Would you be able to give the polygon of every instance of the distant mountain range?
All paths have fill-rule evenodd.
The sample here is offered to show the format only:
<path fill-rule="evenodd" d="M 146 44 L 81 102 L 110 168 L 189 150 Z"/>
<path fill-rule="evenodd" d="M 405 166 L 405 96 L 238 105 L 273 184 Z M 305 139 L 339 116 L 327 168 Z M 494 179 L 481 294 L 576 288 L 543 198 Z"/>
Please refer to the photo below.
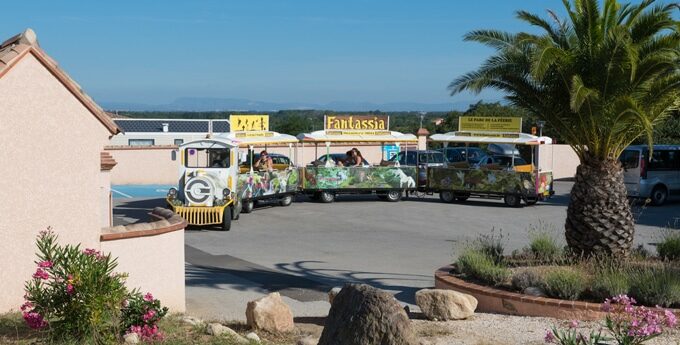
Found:
<path fill-rule="evenodd" d="M 313 109 L 322 110 L 347 111 L 370 111 L 374 110 L 387 111 L 437 111 L 466 110 L 472 101 L 462 101 L 447 103 L 438 103 L 430 104 L 426 103 L 404 102 L 381 103 L 359 102 L 344 102 L 340 101 L 321 104 L 299 102 L 281 103 L 254 101 L 246 99 L 224 98 L 201 98 L 186 97 L 179 98 L 168 104 L 149 104 L 114 102 L 98 102 L 105 110 L 134 111 L 268 111 Z"/>

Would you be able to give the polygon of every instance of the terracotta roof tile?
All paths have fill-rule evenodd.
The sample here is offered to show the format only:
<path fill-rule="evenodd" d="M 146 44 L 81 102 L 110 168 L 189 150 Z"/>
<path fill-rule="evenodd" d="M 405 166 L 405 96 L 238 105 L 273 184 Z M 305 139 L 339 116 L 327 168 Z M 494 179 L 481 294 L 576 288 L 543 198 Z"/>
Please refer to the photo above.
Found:
<path fill-rule="evenodd" d="M 30 29 L 27 30 L 3 42 L 0 46 L 0 79 L 24 56 L 31 53 L 76 97 L 80 100 L 83 105 L 107 128 L 111 134 L 117 134 L 120 130 L 107 114 L 83 91 L 81 87 L 62 70 L 55 61 L 40 48 L 35 33 Z"/>

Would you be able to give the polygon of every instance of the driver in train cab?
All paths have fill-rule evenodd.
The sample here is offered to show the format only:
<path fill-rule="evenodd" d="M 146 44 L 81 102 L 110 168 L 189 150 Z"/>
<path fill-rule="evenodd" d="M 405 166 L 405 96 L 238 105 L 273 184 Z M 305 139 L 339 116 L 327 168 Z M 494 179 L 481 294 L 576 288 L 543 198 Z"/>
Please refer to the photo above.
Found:
<path fill-rule="evenodd" d="M 273 162 L 271 158 L 268 154 L 266 150 L 264 150 L 260 152 L 260 156 L 256 163 L 255 161 L 254 167 L 259 170 L 266 171 L 270 172 L 273 171 Z"/>

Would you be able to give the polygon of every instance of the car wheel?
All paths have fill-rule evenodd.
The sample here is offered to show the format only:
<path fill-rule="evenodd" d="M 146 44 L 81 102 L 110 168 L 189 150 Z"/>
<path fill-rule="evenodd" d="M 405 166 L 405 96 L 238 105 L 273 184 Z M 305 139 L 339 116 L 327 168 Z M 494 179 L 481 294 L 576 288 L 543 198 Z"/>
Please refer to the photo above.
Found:
<path fill-rule="evenodd" d="M 280 206 L 288 206 L 292 204 L 293 200 L 293 196 L 291 195 L 287 195 L 282 198 L 281 198 L 279 202 Z"/>
<path fill-rule="evenodd" d="M 389 191 L 386 195 L 386 200 L 390 202 L 396 202 L 400 200 L 401 198 L 401 192 L 399 191 Z"/>
<path fill-rule="evenodd" d="M 325 203 L 330 203 L 334 201 L 335 197 L 336 196 L 332 193 L 328 192 L 320 192 L 319 197 L 320 202 Z"/>
<path fill-rule="evenodd" d="M 454 201 L 455 199 L 455 195 L 453 192 L 449 191 L 440 191 L 439 195 L 441 200 L 444 202 L 450 203 Z"/>
<path fill-rule="evenodd" d="M 254 208 L 254 201 L 252 200 L 245 200 L 247 201 L 243 201 L 242 212 L 243 213 L 247 214 L 252 212 Z"/>
<path fill-rule="evenodd" d="M 520 199 L 519 195 L 513 194 L 508 194 L 504 196 L 504 201 L 506 205 L 512 207 L 516 207 L 520 206 L 521 202 L 521 197 Z"/>
<path fill-rule="evenodd" d="M 668 197 L 668 193 L 667 189 L 663 186 L 656 186 L 653 190 L 650 197 L 652 205 L 656 206 L 660 206 L 664 204 L 666 201 Z"/>
<path fill-rule="evenodd" d="M 229 206 L 224 209 L 222 226 L 222 230 L 224 231 L 228 231 L 231 229 L 232 217 L 232 206 Z"/>

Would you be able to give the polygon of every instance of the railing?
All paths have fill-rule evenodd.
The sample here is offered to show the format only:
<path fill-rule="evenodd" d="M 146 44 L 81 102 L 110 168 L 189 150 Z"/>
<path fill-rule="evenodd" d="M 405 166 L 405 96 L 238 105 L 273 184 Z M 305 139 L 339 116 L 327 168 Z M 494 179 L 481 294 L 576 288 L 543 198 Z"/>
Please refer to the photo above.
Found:
<path fill-rule="evenodd" d="M 243 173 L 238 175 L 237 192 L 241 199 L 250 199 L 294 193 L 298 191 L 300 186 L 300 173 L 298 168 L 289 168 L 291 169 L 277 170 L 271 172 L 263 171 L 258 171 Z"/>
<path fill-rule="evenodd" d="M 446 190 L 504 194 L 505 193 L 513 193 L 529 195 L 549 195 L 552 181 L 552 172 L 541 172 L 537 181 L 535 172 L 519 172 L 512 170 L 496 170 L 481 168 L 476 169 L 468 168 L 442 167 L 430 167 L 427 174 L 428 180 L 428 188 L 436 190 Z"/>

